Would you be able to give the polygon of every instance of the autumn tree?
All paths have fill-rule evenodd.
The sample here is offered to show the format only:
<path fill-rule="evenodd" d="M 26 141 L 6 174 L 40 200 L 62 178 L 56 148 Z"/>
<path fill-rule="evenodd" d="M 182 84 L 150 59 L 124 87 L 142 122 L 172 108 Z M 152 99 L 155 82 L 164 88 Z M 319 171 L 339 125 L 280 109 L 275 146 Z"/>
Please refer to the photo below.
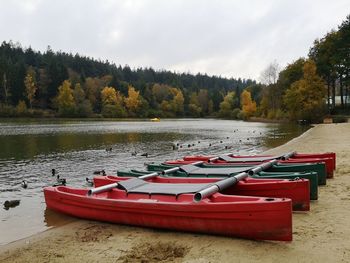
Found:
<path fill-rule="evenodd" d="M 48 105 L 48 88 L 51 82 L 51 80 L 48 71 L 44 68 L 40 68 L 38 71 L 38 80 L 37 82 L 38 86 L 37 93 L 38 103 L 40 108 L 45 109 Z"/>
<path fill-rule="evenodd" d="M 316 71 L 316 67 L 315 63 L 311 60 L 307 60 L 303 67 L 303 78 L 293 83 L 290 88 L 286 92 L 284 98 L 284 102 L 287 108 L 289 115 L 291 119 L 305 119 L 311 121 L 317 121 L 323 116 L 325 108 L 325 102 L 326 90 L 324 81 L 317 75 Z"/>
<path fill-rule="evenodd" d="M 30 66 L 27 70 L 26 76 L 25 76 L 24 80 L 26 95 L 29 102 L 30 108 L 32 108 L 33 100 L 34 102 L 35 95 L 37 88 L 36 79 L 36 75 L 35 70 L 31 67 Z"/>
<path fill-rule="evenodd" d="M 89 100 L 93 108 L 97 113 L 101 110 L 101 106 L 103 106 L 99 103 L 102 101 L 100 97 L 102 93 L 101 92 L 104 87 L 108 87 L 108 86 L 112 80 L 112 78 L 109 74 L 104 76 L 100 78 L 96 77 L 90 77 L 86 78 L 84 85 L 84 87 L 86 94 L 87 99 Z"/>
<path fill-rule="evenodd" d="M 213 103 L 212 99 L 209 98 L 208 91 L 207 89 L 200 89 L 198 93 L 198 101 L 200 106 L 202 110 L 202 116 L 204 116 L 211 115 L 213 111 Z"/>
<path fill-rule="evenodd" d="M 235 99 L 235 92 L 231 91 L 232 92 L 228 92 L 224 99 L 220 104 L 219 116 L 222 117 L 227 118 L 236 117 L 232 115 L 234 107 Z"/>
<path fill-rule="evenodd" d="M 171 109 L 175 116 L 182 116 L 184 112 L 184 98 L 183 94 L 181 90 L 176 88 L 171 88 L 172 98 L 171 102 L 170 100 L 171 108 Z"/>
<path fill-rule="evenodd" d="M 58 94 L 56 99 L 58 108 L 58 111 L 61 116 L 70 116 L 74 115 L 75 111 L 75 106 L 76 106 L 73 94 L 73 90 L 72 90 L 70 81 L 67 80 L 66 79 L 58 89 Z"/>
<path fill-rule="evenodd" d="M 16 110 L 17 116 L 24 116 L 28 113 L 27 106 L 25 102 L 26 101 L 20 100 L 17 106 L 16 105 Z"/>
<path fill-rule="evenodd" d="M 102 115 L 105 117 L 125 117 L 126 115 L 125 109 L 123 105 L 123 101 L 124 99 L 122 95 L 112 87 L 106 87 L 101 91 L 102 109 Z"/>
<path fill-rule="evenodd" d="M 137 114 L 140 108 L 141 104 L 141 96 L 139 91 L 136 91 L 134 87 L 130 85 L 128 88 L 128 96 L 129 97 L 125 98 L 125 105 L 128 111 L 130 116 L 134 117 L 138 115 Z"/>
<path fill-rule="evenodd" d="M 248 118 L 252 116 L 256 111 L 256 102 L 252 100 L 250 91 L 244 90 L 241 94 L 241 102 L 242 112 L 245 118 Z"/>
<path fill-rule="evenodd" d="M 190 115 L 194 117 L 200 117 L 202 110 L 200 103 L 198 99 L 198 94 L 195 92 L 193 92 L 192 94 L 191 92 L 189 104 L 188 106 Z"/>
<path fill-rule="evenodd" d="M 90 101 L 85 97 L 85 93 L 80 84 L 81 83 L 76 83 L 74 89 L 73 94 L 76 105 L 76 115 L 80 117 L 87 117 L 91 115 L 92 115 L 92 107 Z"/>

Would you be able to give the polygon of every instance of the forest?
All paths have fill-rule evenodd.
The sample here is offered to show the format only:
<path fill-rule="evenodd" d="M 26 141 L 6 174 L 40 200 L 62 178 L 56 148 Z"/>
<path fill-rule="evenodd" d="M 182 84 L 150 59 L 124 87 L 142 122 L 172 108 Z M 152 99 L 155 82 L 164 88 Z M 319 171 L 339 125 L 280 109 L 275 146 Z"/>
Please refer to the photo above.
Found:
<path fill-rule="evenodd" d="M 110 62 L 97 60 L 84 56 L 52 51 L 50 47 L 43 53 L 35 51 L 31 48 L 22 48 L 20 44 L 15 44 L 11 42 L 3 42 L 0 47 L 0 99 L 2 116 L 31 115 L 45 116 L 49 115 L 69 117 L 88 117 L 92 116 L 115 117 L 180 117 L 187 116 L 200 117 L 211 116 L 219 110 L 220 104 L 227 92 L 233 90 L 239 92 L 255 82 L 251 80 L 239 79 L 230 79 L 202 74 L 176 73 L 164 70 L 158 71 L 151 68 L 142 68 L 132 69 L 127 65 L 123 67 Z"/>
<path fill-rule="evenodd" d="M 202 74 L 179 73 L 151 68 L 131 68 L 127 65 L 123 66 L 107 61 L 103 61 L 77 54 L 66 53 L 61 51 L 54 52 L 49 46 L 45 52 L 35 51 L 30 47 L 24 48 L 18 43 L 4 41 L 0 47 L 0 117 L 103 117 L 108 118 L 191 117 L 218 117 L 232 119 L 248 119 L 252 117 L 260 117 L 268 119 L 320 121 L 325 115 L 340 112 L 349 112 L 350 29 L 350 14 L 336 29 L 331 31 L 321 38 L 315 40 L 306 58 L 299 58 L 281 70 L 277 62 L 272 62 L 261 74 L 259 82 L 249 79 L 238 79 Z M 340 105 L 336 105 L 336 96 L 340 96 Z"/>

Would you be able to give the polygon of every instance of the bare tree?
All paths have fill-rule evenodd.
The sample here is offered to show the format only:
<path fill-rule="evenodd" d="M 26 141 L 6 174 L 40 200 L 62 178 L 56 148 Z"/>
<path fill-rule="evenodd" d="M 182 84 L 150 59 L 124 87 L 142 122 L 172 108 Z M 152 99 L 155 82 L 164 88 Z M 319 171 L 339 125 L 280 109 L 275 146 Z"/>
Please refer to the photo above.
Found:
<path fill-rule="evenodd" d="M 276 84 L 275 83 L 277 82 L 279 71 L 280 73 L 280 66 L 277 62 L 276 60 L 275 60 L 266 67 L 262 72 L 260 76 L 260 82 L 266 85 Z"/>

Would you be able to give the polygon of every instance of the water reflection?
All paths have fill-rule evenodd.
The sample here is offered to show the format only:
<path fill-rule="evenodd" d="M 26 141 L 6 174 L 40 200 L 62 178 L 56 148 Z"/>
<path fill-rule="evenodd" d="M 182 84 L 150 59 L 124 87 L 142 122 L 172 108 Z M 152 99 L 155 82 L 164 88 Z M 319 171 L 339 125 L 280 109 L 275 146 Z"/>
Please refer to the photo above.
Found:
<path fill-rule="evenodd" d="M 159 162 L 169 159 L 180 158 L 185 155 L 202 154 L 220 154 L 228 151 L 241 154 L 258 153 L 268 148 L 276 146 L 302 133 L 304 129 L 291 125 L 256 123 L 249 123 L 240 121 L 187 119 L 185 120 L 163 120 L 157 123 L 143 121 L 126 122 L 67 121 L 63 122 L 42 121 L 36 122 L 0 122 L 0 204 L 4 204 L 5 200 L 20 200 L 21 205 L 9 210 L 0 209 L 0 245 L 38 232 L 65 222 L 71 218 L 46 210 L 42 191 L 43 187 L 56 183 L 56 178 L 51 175 L 51 170 L 56 169 L 62 178 L 66 178 L 68 186 L 87 187 L 86 177 L 92 178 L 93 171 L 104 170 L 113 175 L 119 169 L 126 169 L 131 168 L 142 169 L 145 162 Z M 21 183 L 24 179 L 28 184 L 27 190 L 22 188 Z M 148 156 L 140 156 L 146 152 Z M 111 151 L 105 150 L 112 147 Z M 174 149 L 174 145 L 179 146 Z"/>
<path fill-rule="evenodd" d="M 70 216 L 55 212 L 55 211 L 45 208 L 44 213 L 44 222 L 46 227 L 55 227 L 60 226 L 73 221 L 76 220 L 75 218 L 71 217 Z"/>

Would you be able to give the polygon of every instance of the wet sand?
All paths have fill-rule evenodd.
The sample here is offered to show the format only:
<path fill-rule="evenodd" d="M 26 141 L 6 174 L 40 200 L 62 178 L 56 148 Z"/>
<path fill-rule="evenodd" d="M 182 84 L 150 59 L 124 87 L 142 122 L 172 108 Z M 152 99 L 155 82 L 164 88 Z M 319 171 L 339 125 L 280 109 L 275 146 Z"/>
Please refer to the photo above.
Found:
<path fill-rule="evenodd" d="M 223 237 L 147 229 L 81 220 L 41 233 L 32 237 L 9 244 L 0 248 L 0 262 L 189 262 L 193 263 L 206 262 L 350 262 L 350 136 L 350 123 L 338 124 L 319 125 L 311 129 L 301 136 L 284 145 L 269 151 L 274 154 L 287 152 L 293 150 L 301 152 L 323 152 L 332 151 L 337 153 L 337 168 L 334 179 L 327 180 L 327 185 L 319 188 L 319 201 L 313 201 L 311 205 L 311 211 L 306 213 L 293 213 L 293 243 L 254 241 Z"/>

